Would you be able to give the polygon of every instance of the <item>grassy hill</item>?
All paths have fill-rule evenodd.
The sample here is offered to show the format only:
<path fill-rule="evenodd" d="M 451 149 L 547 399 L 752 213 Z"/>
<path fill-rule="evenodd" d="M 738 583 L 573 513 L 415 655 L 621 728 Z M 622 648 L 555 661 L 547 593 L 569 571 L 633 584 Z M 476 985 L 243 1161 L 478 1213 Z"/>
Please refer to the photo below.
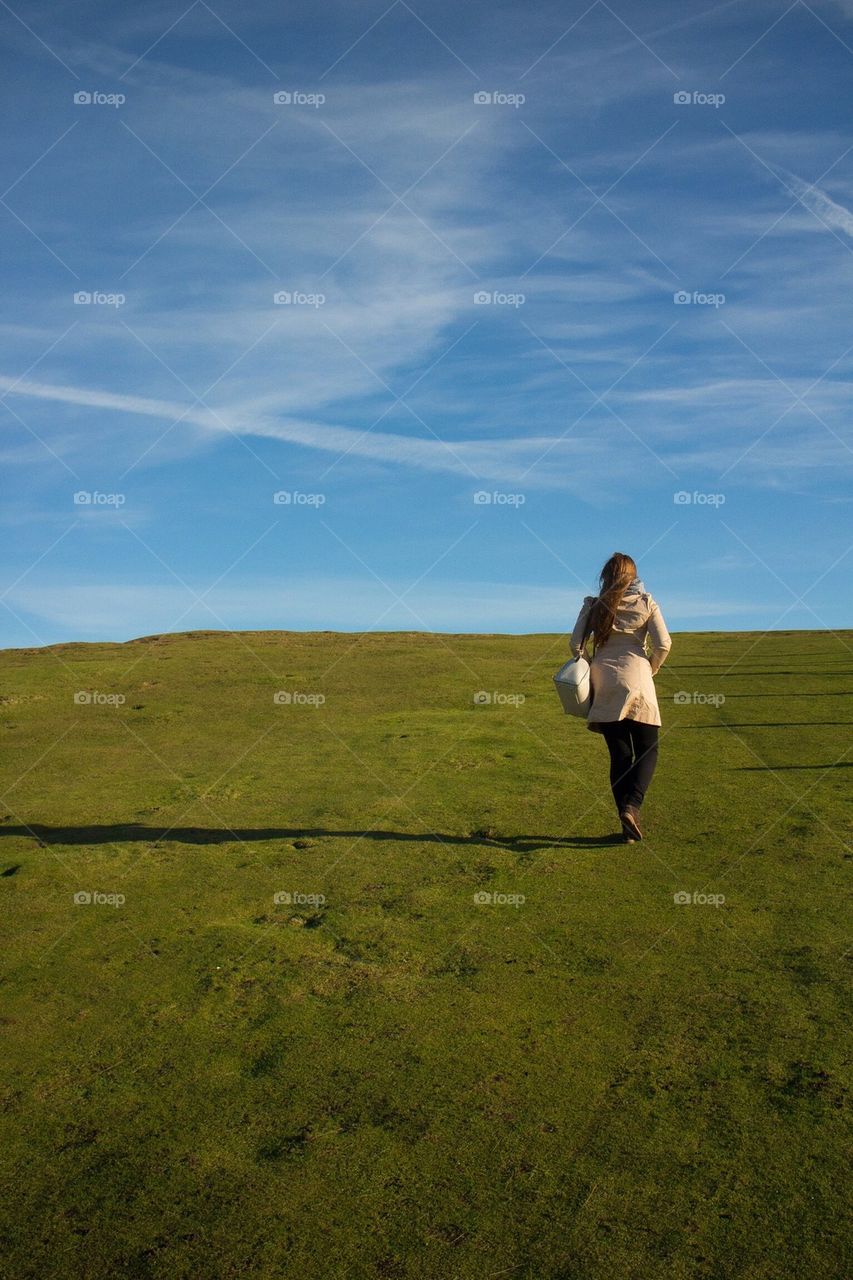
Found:
<path fill-rule="evenodd" d="M 842 1260 L 844 1051 L 842 875 L 849 856 L 853 633 L 680 634 L 657 683 L 664 721 L 659 771 L 643 812 L 649 836 L 640 846 L 617 843 L 603 741 L 561 712 L 550 682 L 566 644 L 560 637 L 265 633 L 160 635 L 124 644 L 75 644 L 0 653 L 3 753 L 0 889 L 9 930 L 3 950 L 2 1275 L 216 1279 L 255 1276 L 572 1280 L 775 1280 L 791 1274 L 821 1280 L 846 1273 Z"/>

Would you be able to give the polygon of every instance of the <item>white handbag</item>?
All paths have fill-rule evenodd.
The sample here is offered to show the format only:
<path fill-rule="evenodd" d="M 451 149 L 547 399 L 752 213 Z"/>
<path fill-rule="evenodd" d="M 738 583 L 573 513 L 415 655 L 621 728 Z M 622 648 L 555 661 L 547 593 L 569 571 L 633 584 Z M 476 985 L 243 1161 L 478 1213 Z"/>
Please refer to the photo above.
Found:
<path fill-rule="evenodd" d="M 569 659 L 552 678 L 565 714 L 586 718 L 591 705 L 590 663 L 582 656 L 575 659 Z"/>

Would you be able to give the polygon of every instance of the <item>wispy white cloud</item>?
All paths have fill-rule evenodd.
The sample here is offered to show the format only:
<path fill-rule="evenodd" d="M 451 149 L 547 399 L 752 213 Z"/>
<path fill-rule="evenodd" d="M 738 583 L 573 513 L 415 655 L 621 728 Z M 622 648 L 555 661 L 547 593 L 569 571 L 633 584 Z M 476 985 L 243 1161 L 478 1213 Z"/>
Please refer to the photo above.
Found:
<path fill-rule="evenodd" d="M 373 460 L 465 476 L 473 482 L 482 478 L 516 483 L 535 459 L 548 449 L 571 454 L 571 466 L 556 474 L 550 469 L 531 473 L 530 484 L 569 488 L 583 494 L 598 451 L 593 443 L 541 436 L 486 440 L 441 441 L 432 437 L 409 437 L 379 430 L 367 431 L 295 419 L 277 420 L 254 418 L 248 420 L 180 403 L 64 385 L 54 385 L 0 376 L 0 390 L 14 395 L 156 418 L 167 424 L 180 418 L 217 435 L 233 434 L 265 437 L 336 455 L 353 455 Z"/>
<path fill-rule="evenodd" d="M 807 183 L 793 173 L 783 170 L 787 181 L 794 192 L 805 205 L 812 210 L 819 219 L 830 226 L 839 229 L 853 239 L 853 212 L 835 201 L 816 185 Z"/>

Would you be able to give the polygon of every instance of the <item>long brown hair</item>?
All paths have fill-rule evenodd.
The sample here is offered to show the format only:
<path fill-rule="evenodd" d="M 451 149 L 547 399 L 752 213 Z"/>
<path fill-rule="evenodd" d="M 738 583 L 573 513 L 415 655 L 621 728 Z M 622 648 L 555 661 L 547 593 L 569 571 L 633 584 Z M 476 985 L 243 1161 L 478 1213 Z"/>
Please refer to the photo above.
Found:
<path fill-rule="evenodd" d="M 637 567 L 631 556 L 616 552 L 605 562 L 600 574 L 600 591 L 590 610 L 588 617 L 584 642 L 592 632 L 594 640 L 594 648 L 597 649 L 606 642 L 612 631 L 616 613 L 626 589 L 637 575 Z"/>

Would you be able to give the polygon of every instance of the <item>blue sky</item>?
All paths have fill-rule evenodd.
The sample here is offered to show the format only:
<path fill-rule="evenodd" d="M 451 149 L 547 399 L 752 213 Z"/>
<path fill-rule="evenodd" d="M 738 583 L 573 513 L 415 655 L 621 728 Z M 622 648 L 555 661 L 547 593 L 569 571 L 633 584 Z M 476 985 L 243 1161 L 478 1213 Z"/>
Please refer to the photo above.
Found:
<path fill-rule="evenodd" d="M 381 629 L 526 632 L 566 630 L 611 551 L 633 553 L 672 630 L 849 627 L 853 214 L 853 0 L 654 3 L 212 3 L 191 4 L 34 4 L 0 9 L 6 55 L 0 388 L 5 488 L 2 645 L 17 646 L 207 628 Z"/>

